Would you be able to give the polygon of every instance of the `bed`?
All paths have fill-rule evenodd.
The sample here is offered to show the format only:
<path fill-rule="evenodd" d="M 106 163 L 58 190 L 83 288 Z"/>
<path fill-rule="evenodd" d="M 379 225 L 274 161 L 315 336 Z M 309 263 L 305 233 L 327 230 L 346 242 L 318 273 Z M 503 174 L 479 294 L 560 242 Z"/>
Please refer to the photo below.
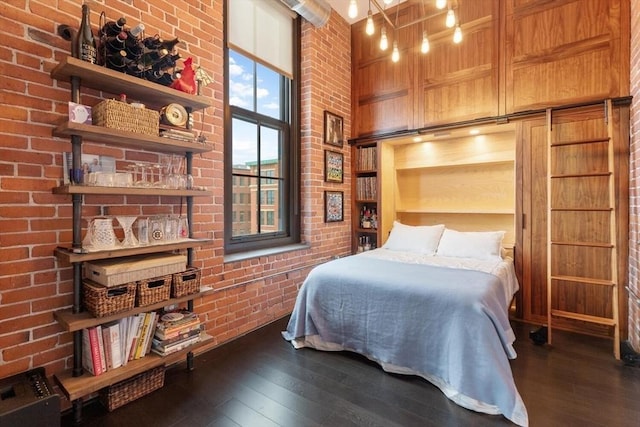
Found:
<path fill-rule="evenodd" d="M 420 376 L 437 386 L 447 397 L 462 407 L 489 414 L 501 414 L 519 426 L 529 425 L 527 411 L 514 383 L 509 360 L 517 357 L 513 345 L 515 337 L 508 320 L 508 307 L 518 287 L 512 260 L 499 255 L 503 234 L 494 234 L 488 252 L 479 233 L 461 233 L 438 226 L 423 227 L 430 235 L 417 233 L 418 228 L 394 224 L 386 245 L 381 248 L 321 264 L 311 271 L 301 287 L 284 336 L 296 348 L 308 347 L 326 351 L 353 351 L 376 361 L 385 371 Z M 394 232 L 402 228 L 404 241 L 394 237 Z"/>

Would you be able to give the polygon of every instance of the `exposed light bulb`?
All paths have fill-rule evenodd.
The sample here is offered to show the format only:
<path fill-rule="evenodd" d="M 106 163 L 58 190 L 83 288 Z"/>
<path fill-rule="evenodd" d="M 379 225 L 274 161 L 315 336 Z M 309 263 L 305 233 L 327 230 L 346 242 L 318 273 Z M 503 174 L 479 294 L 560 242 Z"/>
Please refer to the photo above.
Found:
<path fill-rule="evenodd" d="M 447 4 L 447 0 L 436 0 L 436 8 L 439 9 L 443 9 L 445 8 Z"/>
<path fill-rule="evenodd" d="M 350 0 L 349 6 L 348 9 L 348 16 L 353 19 L 354 18 L 356 18 L 358 14 L 358 9 L 357 5 L 356 0 Z"/>
<path fill-rule="evenodd" d="M 453 40 L 453 42 L 457 44 L 461 42 L 463 37 L 461 29 L 459 25 L 456 25 L 456 27 L 454 31 Z"/>
<path fill-rule="evenodd" d="M 451 28 L 455 25 L 456 19 L 453 9 L 449 8 L 446 17 L 445 24 L 447 28 Z"/>
<path fill-rule="evenodd" d="M 424 54 L 428 53 L 430 48 L 430 46 L 426 31 L 423 31 L 423 37 L 421 47 L 421 52 Z"/>
<path fill-rule="evenodd" d="M 384 0 L 384 4 L 386 5 L 390 5 L 394 0 Z"/>
<path fill-rule="evenodd" d="M 369 9 L 368 14 L 365 31 L 367 35 L 373 35 L 375 31 L 375 28 L 371 9 Z"/>
<path fill-rule="evenodd" d="M 394 41 L 393 46 L 393 50 L 391 58 L 394 63 L 399 61 L 400 56 L 399 51 L 397 45 L 397 41 Z"/>
<path fill-rule="evenodd" d="M 384 25 L 381 30 L 380 45 L 380 49 L 384 51 L 388 48 L 388 40 L 386 32 L 386 28 Z"/>

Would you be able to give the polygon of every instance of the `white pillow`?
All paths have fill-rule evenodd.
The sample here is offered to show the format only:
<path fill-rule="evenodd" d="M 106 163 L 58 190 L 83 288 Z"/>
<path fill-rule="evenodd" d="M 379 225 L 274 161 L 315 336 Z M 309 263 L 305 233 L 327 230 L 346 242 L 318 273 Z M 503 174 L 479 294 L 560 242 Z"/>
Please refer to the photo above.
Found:
<path fill-rule="evenodd" d="M 403 224 L 395 220 L 393 227 L 387 240 L 383 246 L 385 249 L 397 251 L 406 251 L 428 255 L 434 255 L 438 246 L 438 243 L 445 228 L 443 224 L 428 226 L 412 226 Z"/>
<path fill-rule="evenodd" d="M 471 258 L 483 260 L 495 260 L 502 259 L 501 254 L 502 241 L 505 234 L 505 231 L 473 232 L 462 232 L 445 228 L 439 243 L 436 254 L 442 256 L 465 258 Z"/>

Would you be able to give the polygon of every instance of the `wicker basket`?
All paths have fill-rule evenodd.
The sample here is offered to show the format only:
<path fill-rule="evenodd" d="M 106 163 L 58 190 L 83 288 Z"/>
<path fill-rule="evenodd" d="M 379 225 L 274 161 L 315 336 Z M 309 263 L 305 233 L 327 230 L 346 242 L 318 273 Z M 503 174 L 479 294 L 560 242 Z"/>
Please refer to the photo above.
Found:
<path fill-rule="evenodd" d="M 149 370 L 130 378 L 100 390 L 100 400 L 110 412 L 122 406 L 163 387 L 164 383 L 165 369 L 163 365 Z"/>
<path fill-rule="evenodd" d="M 172 298 L 176 298 L 200 292 L 201 270 L 197 268 L 190 268 L 185 271 L 173 274 Z"/>
<path fill-rule="evenodd" d="M 141 307 L 164 301 L 169 299 L 172 282 L 172 274 L 163 276 L 137 281 L 136 306 Z"/>
<path fill-rule="evenodd" d="M 94 125 L 117 129 L 124 131 L 149 135 L 159 136 L 159 112 L 150 109 L 133 107 L 129 104 L 111 99 L 107 99 L 99 103 L 92 108 L 92 120 Z"/>
<path fill-rule="evenodd" d="M 84 305 L 86 310 L 96 317 L 101 317 L 129 310 L 134 307 L 136 288 L 136 283 L 129 283 L 116 287 L 107 287 L 86 279 L 83 281 Z"/>

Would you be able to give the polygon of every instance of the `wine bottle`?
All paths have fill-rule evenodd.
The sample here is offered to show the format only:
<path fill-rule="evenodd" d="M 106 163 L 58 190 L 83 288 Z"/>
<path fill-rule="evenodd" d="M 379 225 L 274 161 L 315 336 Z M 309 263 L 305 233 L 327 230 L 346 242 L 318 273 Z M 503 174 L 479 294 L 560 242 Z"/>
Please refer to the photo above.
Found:
<path fill-rule="evenodd" d="M 126 30 L 127 37 L 125 41 L 125 49 L 127 53 L 127 56 L 129 59 L 136 60 L 143 54 L 144 47 L 140 41 L 140 38 L 144 31 L 144 24 L 139 24 L 134 27 L 127 31 Z"/>
<path fill-rule="evenodd" d="M 176 45 L 181 42 L 180 41 L 177 37 L 171 40 L 166 40 L 161 42 L 161 48 L 167 49 L 169 52 L 173 52 L 173 49 L 174 51 Z"/>
<path fill-rule="evenodd" d="M 162 71 L 171 68 L 175 67 L 177 60 L 181 58 L 181 54 L 170 55 L 172 54 L 167 54 L 161 58 L 152 65 L 152 69 L 155 71 Z"/>
<path fill-rule="evenodd" d="M 147 49 L 154 50 L 161 49 L 164 42 L 164 40 L 157 35 L 153 36 L 152 36 L 144 38 L 142 42 Z"/>
<path fill-rule="evenodd" d="M 124 26 L 126 23 L 126 17 L 122 17 L 115 21 L 109 21 L 105 23 L 101 30 L 101 36 L 112 37 L 117 35 L 124 30 Z"/>
<path fill-rule="evenodd" d="M 90 18 L 90 9 L 88 4 L 82 4 L 82 20 L 74 42 L 79 59 L 92 63 L 96 63 L 97 54 L 96 43 L 91 27 Z"/>
<path fill-rule="evenodd" d="M 140 64 L 146 69 L 151 67 L 163 57 L 169 54 L 166 49 L 160 49 L 158 50 L 149 50 L 145 52 L 141 59 Z"/>
<path fill-rule="evenodd" d="M 106 55 L 106 59 L 105 64 L 108 68 L 118 71 L 125 72 L 127 71 L 127 66 L 131 60 L 127 59 L 127 54 L 125 50 L 120 50 L 116 52 L 111 52 Z"/>
<path fill-rule="evenodd" d="M 125 32 L 121 32 L 116 35 L 105 38 L 104 43 L 105 50 L 107 55 L 111 53 L 115 53 L 126 49 L 126 45 L 125 43 L 127 38 L 127 34 Z"/>

